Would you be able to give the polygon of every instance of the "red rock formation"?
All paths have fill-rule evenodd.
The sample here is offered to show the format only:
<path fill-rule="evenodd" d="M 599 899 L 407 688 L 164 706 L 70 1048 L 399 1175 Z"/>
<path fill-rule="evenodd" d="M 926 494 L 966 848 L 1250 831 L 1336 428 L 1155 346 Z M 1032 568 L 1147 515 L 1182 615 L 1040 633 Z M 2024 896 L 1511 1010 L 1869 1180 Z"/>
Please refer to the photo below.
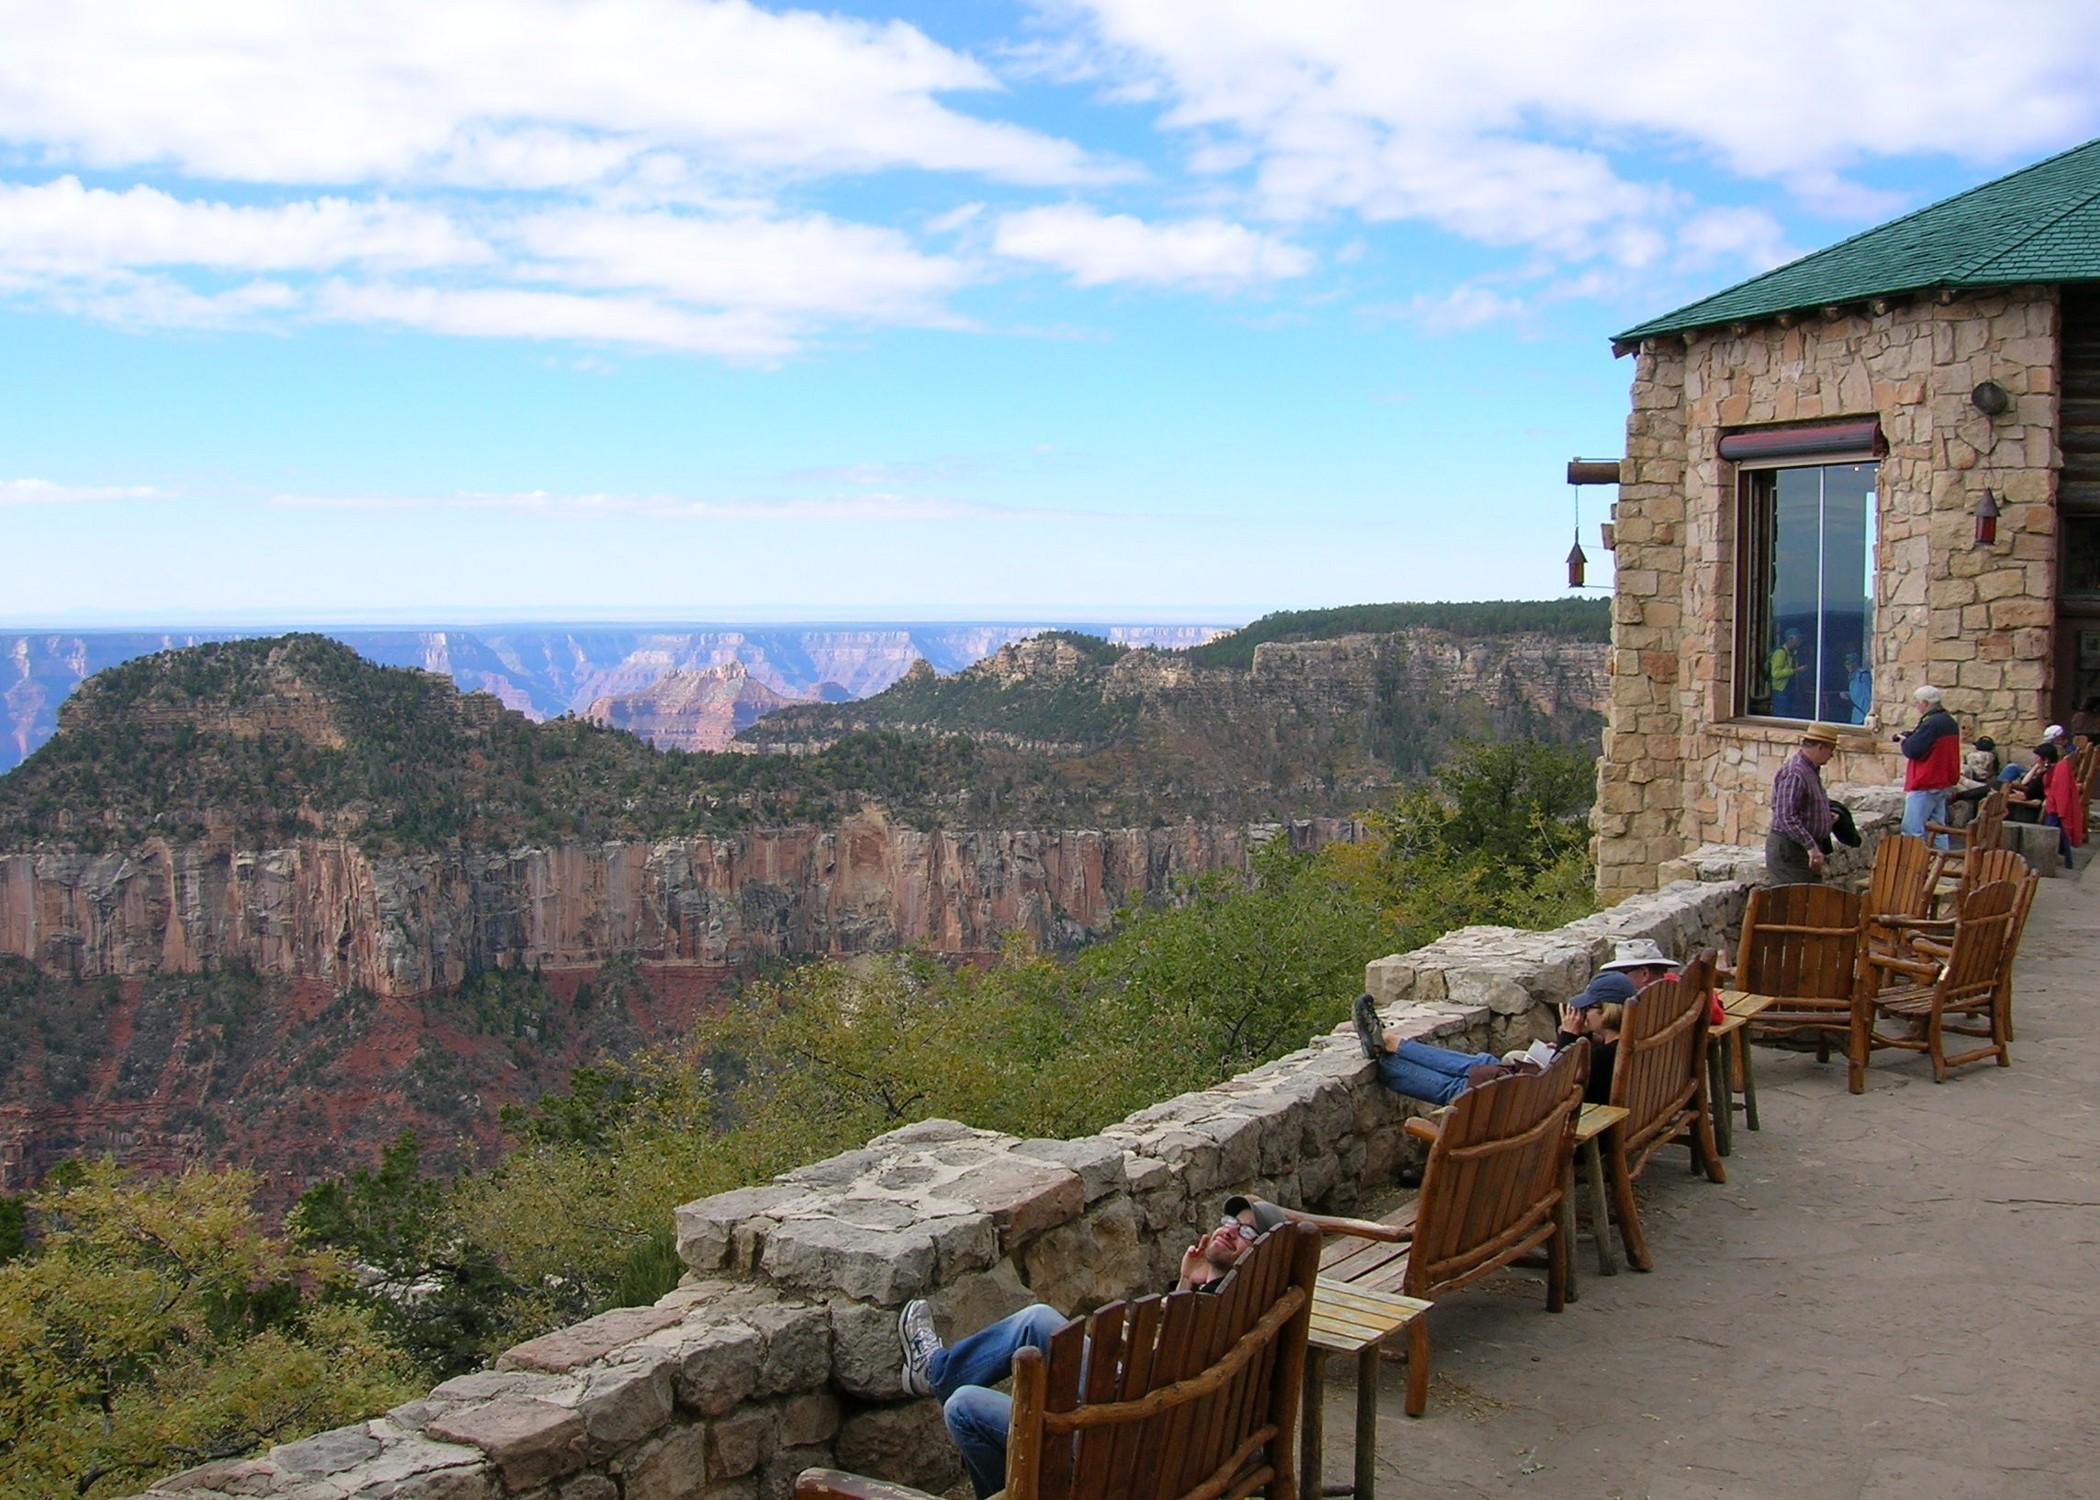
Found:
<path fill-rule="evenodd" d="M 674 670 L 640 692 L 598 697 L 586 708 L 584 718 L 629 732 L 660 749 L 719 752 L 728 748 L 734 736 L 769 712 L 808 698 L 784 695 L 752 677 L 740 661 L 701 670 Z"/>
<path fill-rule="evenodd" d="M 28 957 L 48 972 L 73 978 L 126 977 L 246 960 L 263 973 L 406 998 L 455 985 L 474 969 L 506 964 L 591 965 L 625 952 L 653 961 L 727 967 L 769 957 L 858 954 L 918 943 L 951 956 L 992 952 L 1006 932 L 1025 929 L 1047 943 L 1070 943 L 1101 932 L 1122 901 L 1165 890 L 1176 876 L 1243 866 L 1260 833 L 1238 826 L 1196 825 L 1143 829 L 919 831 L 870 813 L 829 828 L 808 826 L 647 844 L 567 845 L 492 853 L 369 855 L 344 840 L 308 839 L 261 851 L 214 841 L 175 845 L 154 841 L 124 853 L 37 852 L 0 855 L 0 953 Z M 1311 845 L 1353 836 L 1349 822 L 1323 818 L 1290 825 L 1292 842 Z"/>

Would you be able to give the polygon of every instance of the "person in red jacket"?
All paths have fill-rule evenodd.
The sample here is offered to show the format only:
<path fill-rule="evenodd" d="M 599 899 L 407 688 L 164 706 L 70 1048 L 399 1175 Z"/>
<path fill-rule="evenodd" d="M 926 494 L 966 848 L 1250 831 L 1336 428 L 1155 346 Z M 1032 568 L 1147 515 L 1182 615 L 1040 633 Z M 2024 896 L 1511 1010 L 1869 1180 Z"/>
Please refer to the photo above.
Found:
<path fill-rule="evenodd" d="M 2072 849 L 2085 841 L 2085 816 L 2084 799 L 2080 796 L 2071 759 L 2061 753 L 2056 744 L 2046 742 L 2037 748 L 2037 756 L 2050 761 L 2044 781 L 2043 824 L 2060 829 L 2060 851 L 2067 868 L 2073 866 Z"/>
<path fill-rule="evenodd" d="M 1900 831 L 1908 836 L 1925 838 L 1928 823 L 1945 824 L 1948 816 L 1948 794 L 1960 777 L 1960 732 L 1955 720 L 1943 706 L 1941 690 L 1931 685 L 1920 685 L 1912 696 L 1921 713 L 1919 723 L 1907 734 L 1895 736 L 1906 761 L 1904 814 Z M 1950 847 L 1948 838 L 1941 834 L 1936 842 L 1941 849 Z"/>

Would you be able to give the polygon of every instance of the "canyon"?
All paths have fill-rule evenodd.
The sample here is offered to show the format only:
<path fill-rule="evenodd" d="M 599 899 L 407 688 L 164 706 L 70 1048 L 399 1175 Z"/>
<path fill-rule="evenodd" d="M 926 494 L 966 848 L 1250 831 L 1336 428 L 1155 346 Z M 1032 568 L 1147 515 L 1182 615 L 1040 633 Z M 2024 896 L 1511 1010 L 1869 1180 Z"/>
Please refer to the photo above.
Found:
<path fill-rule="evenodd" d="M 1062 626 L 1054 623 L 967 623 L 648 627 L 548 624 L 432 629 L 346 628 L 324 632 L 379 665 L 413 667 L 447 676 L 465 691 L 485 692 L 534 720 L 587 711 L 599 699 L 644 691 L 672 672 L 702 672 L 740 664 L 753 681 L 790 700 L 818 698 L 827 683 L 850 698 L 880 692 L 922 659 L 940 672 L 954 672 L 1015 640 Z M 83 680 L 111 666 L 145 655 L 214 641 L 261 638 L 271 630 L 0 631 L 0 773 L 24 759 L 55 732 L 59 706 Z M 1216 636 L 1224 626 L 1100 624 L 1082 626 L 1122 643 L 1169 648 L 1195 646 Z"/>

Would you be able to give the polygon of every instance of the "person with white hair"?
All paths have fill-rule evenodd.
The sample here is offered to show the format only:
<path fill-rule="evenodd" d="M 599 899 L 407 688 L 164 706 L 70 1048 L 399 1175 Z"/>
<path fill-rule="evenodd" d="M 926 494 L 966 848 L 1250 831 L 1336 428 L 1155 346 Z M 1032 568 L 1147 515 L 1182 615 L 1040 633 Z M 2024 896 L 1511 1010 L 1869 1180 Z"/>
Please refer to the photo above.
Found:
<path fill-rule="evenodd" d="M 1948 796 L 1960 776 L 1960 732 L 1956 721 L 1943 705 L 1941 691 L 1935 686 L 1921 685 L 1911 695 L 1920 712 L 1919 722 L 1909 733 L 1894 736 L 1906 761 L 1902 833 L 1924 839 L 1929 823 L 1945 824 L 1948 816 Z M 1939 835 L 1938 844 L 1943 849 L 1950 846 L 1946 835 Z"/>

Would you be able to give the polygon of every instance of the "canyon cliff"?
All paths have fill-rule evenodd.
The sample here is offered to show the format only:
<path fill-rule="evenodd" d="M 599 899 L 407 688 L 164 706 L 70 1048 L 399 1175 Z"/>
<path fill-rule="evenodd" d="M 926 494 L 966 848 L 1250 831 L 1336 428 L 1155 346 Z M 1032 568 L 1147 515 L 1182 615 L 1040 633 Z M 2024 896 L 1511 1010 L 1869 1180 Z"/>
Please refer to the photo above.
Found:
<path fill-rule="evenodd" d="M 736 735 L 767 714 L 810 697 L 833 702 L 851 696 L 835 684 L 823 683 L 811 694 L 788 697 L 759 681 L 738 661 L 723 666 L 694 670 L 674 670 L 638 692 L 597 697 L 583 712 L 588 720 L 631 733 L 661 750 L 720 751 L 728 748 Z"/>

